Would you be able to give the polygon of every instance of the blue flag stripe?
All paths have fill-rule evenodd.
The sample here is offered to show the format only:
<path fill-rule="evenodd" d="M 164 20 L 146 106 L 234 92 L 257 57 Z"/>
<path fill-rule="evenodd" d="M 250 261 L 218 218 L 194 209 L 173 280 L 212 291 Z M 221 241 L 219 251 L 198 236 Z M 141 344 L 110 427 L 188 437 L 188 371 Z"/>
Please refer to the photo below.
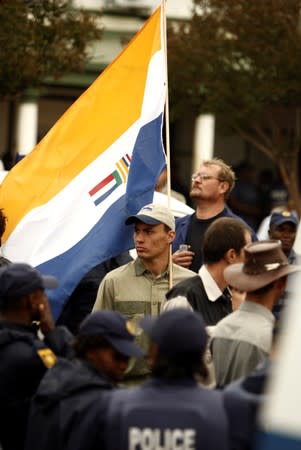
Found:
<path fill-rule="evenodd" d="M 126 193 L 107 210 L 100 220 L 81 241 L 64 253 L 36 267 L 44 274 L 50 274 L 56 276 L 61 280 L 58 288 L 47 292 L 55 319 L 57 319 L 65 302 L 83 276 L 94 266 L 133 247 L 133 241 L 132 236 L 133 230 L 132 226 L 126 226 L 125 221 L 128 215 L 135 214 L 143 206 L 152 201 L 155 184 L 158 177 L 166 163 L 161 137 L 162 121 L 163 116 L 161 113 L 157 118 L 140 129 L 134 147 L 127 185 Z"/>

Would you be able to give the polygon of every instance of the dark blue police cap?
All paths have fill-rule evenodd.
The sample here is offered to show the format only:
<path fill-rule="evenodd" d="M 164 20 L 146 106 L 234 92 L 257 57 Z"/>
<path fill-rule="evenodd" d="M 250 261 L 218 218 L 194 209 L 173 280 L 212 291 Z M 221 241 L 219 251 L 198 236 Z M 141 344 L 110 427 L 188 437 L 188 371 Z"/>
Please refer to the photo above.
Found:
<path fill-rule="evenodd" d="M 104 311 L 97 311 L 90 314 L 80 324 L 78 336 L 102 336 L 110 343 L 115 350 L 124 355 L 131 357 L 140 357 L 144 356 L 143 351 L 135 344 L 134 340 L 135 336 L 131 322 L 124 316 L 118 312 L 106 310 Z"/>
<path fill-rule="evenodd" d="M 270 226 L 279 226 L 283 224 L 284 223 L 291 223 L 297 227 L 299 220 L 297 215 L 295 212 L 286 210 L 281 212 L 276 212 L 271 215 L 270 222 Z"/>
<path fill-rule="evenodd" d="M 140 323 L 141 328 L 145 331 L 152 341 L 158 345 L 160 352 L 168 356 L 173 356 L 187 352 L 197 352 L 204 353 L 207 343 L 207 335 L 204 322 L 200 314 L 183 308 L 177 308 L 162 313 L 161 315 L 156 318 L 149 316 L 144 317 Z"/>
<path fill-rule="evenodd" d="M 42 275 L 34 268 L 28 264 L 22 263 L 12 263 L 11 265 L 0 267 L 0 304 L 8 303 L 10 299 L 18 299 L 39 289 L 46 289 L 44 288 L 52 289 L 58 287 L 58 282 L 56 278 L 52 276 L 46 276 Z"/>

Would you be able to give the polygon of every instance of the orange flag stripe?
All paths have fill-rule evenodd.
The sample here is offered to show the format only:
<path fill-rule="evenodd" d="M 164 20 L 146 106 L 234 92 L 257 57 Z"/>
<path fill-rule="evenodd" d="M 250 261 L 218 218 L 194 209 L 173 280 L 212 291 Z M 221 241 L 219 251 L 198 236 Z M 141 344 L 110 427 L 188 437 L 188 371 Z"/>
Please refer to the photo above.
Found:
<path fill-rule="evenodd" d="M 140 117 L 148 66 L 151 58 L 161 47 L 160 32 L 160 7 L 148 20 L 140 31 L 123 51 L 67 111 L 63 115 L 31 153 L 14 167 L 6 177 L 0 189 L 0 204 L 8 217 L 7 229 L 3 240 L 9 235 L 19 221 L 32 209 L 45 203 L 58 193 L 88 165 L 107 149 Z M 53 177 L 54 170 L 57 175 Z"/>

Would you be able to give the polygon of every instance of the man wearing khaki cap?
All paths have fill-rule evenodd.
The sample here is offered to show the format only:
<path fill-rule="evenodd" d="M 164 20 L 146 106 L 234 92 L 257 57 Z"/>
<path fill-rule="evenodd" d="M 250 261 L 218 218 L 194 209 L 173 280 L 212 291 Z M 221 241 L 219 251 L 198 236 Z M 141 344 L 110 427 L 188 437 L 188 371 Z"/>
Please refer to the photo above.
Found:
<path fill-rule="evenodd" d="M 220 388 L 232 381 L 248 374 L 264 359 L 268 356 L 271 348 L 273 330 L 275 319 L 272 313 L 273 307 L 284 292 L 288 274 L 301 270 L 301 266 L 289 264 L 287 258 L 281 248 L 281 242 L 276 240 L 260 241 L 245 246 L 245 263 L 233 264 L 225 269 L 224 274 L 226 281 L 232 286 L 242 291 L 247 291 L 246 301 L 234 312 L 219 322 L 214 331 L 212 343 L 212 352 L 217 384 Z"/>
<path fill-rule="evenodd" d="M 138 324 L 143 316 L 147 314 L 155 316 L 160 313 L 161 305 L 169 288 L 169 248 L 175 237 L 175 220 L 173 214 L 167 207 L 156 204 L 145 205 L 136 215 L 129 216 L 126 221 L 127 225 L 134 225 L 134 240 L 137 256 L 135 260 L 108 273 L 103 280 L 100 285 L 93 311 L 107 309 L 118 311 L 128 317 L 134 325 Z M 142 381 L 150 371 L 144 361 L 135 361 L 130 366 L 126 379 L 136 383 Z M 172 263 L 172 285 L 195 275 L 194 272 Z M 141 333 L 137 340 L 142 348 L 146 350 L 147 338 Z"/>

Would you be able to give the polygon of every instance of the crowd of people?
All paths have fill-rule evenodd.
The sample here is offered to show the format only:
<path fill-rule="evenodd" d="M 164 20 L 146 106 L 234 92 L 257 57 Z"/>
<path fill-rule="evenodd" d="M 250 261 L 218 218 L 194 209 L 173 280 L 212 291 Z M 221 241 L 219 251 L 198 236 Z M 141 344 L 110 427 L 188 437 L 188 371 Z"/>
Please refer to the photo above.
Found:
<path fill-rule="evenodd" d="M 266 239 L 259 239 L 249 221 L 234 213 L 227 204 L 232 190 L 237 195 L 244 189 L 235 189 L 235 172 L 220 158 L 202 162 L 197 173 L 192 175 L 191 196 L 196 206 L 194 214 L 176 219 L 167 207 L 156 204 L 145 205 L 140 211 L 126 219 L 126 225 L 132 227 L 136 254 L 134 259 L 128 254 L 119 255 L 95 267 L 85 276 L 69 299 L 59 319 L 54 323 L 45 290 L 56 288 L 57 279 L 42 274 L 28 264 L 11 262 L 2 255 L 0 261 L 0 443 L 3 450 L 127 450 L 252 450 L 256 439 L 258 409 L 263 401 L 276 339 L 281 333 L 281 317 L 291 295 L 288 277 L 301 270 L 300 259 L 293 249 L 299 220 L 296 213 L 285 208 L 270 213 Z M 0 233 L 4 233 L 6 220 L 4 211 L 0 210 Z"/>

